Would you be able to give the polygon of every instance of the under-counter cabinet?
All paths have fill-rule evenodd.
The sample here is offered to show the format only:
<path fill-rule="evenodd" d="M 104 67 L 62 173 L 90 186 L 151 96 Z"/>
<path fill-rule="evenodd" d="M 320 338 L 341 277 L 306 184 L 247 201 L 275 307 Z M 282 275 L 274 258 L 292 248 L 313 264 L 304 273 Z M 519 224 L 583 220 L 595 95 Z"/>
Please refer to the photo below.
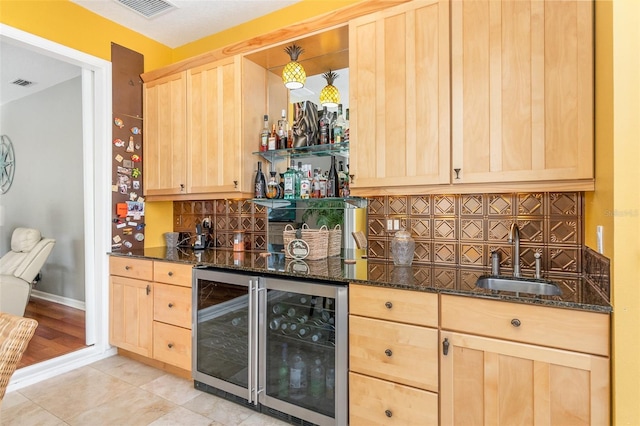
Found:
<path fill-rule="evenodd" d="M 451 1 L 451 81 L 452 117 L 452 183 L 464 183 L 563 181 L 565 190 L 593 190 L 593 181 L 582 187 L 579 180 L 593 178 L 593 120 L 594 95 L 593 90 L 593 2 L 578 0 L 563 1 L 513 0 L 491 1 Z"/>
<path fill-rule="evenodd" d="M 189 371 L 191 370 L 191 309 L 192 265 L 112 256 L 110 262 L 110 343 L 124 350 Z"/>
<path fill-rule="evenodd" d="M 355 175 L 351 187 L 353 195 L 375 195 L 377 191 L 392 187 L 404 188 L 435 184 L 450 183 L 450 136 L 449 1 L 417 0 L 352 20 L 349 24 L 350 120 L 350 173 Z"/>
<path fill-rule="evenodd" d="M 440 412 L 442 424 L 541 425 L 609 425 L 609 316 L 605 314 L 446 295 L 441 295 L 441 301 Z"/>
<path fill-rule="evenodd" d="M 349 292 L 349 413 L 350 425 L 380 425 L 387 424 L 410 425 L 438 425 L 438 294 L 350 284 Z"/>

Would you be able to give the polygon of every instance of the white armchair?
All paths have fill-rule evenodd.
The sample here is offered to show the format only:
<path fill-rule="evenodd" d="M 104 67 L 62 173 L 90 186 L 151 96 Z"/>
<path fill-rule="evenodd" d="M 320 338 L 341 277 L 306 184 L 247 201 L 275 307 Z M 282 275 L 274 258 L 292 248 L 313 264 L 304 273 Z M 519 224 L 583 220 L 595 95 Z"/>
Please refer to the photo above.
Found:
<path fill-rule="evenodd" d="M 23 317 L 30 296 L 32 284 L 39 273 L 55 245 L 55 239 L 42 238 L 40 231 L 30 228 L 16 228 L 12 234 L 11 243 L 11 250 L 0 259 L 0 311 Z"/>

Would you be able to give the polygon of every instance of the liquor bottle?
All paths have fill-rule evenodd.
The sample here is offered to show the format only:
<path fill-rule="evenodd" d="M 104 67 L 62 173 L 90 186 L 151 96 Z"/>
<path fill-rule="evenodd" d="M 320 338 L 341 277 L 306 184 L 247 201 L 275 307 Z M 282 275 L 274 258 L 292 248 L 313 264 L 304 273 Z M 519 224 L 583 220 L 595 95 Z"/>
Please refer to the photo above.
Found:
<path fill-rule="evenodd" d="M 295 199 L 296 195 L 295 193 L 296 177 L 296 173 L 293 165 L 295 161 L 291 160 L 291 165 L 284 174 L 284 199 Z"/>
<path fill-rule="evenodd" d="M 276 172 L 271 170 L 270 174 L 270 178 L 268 184 L 267 182 L 266 198 L 271 199 L 280 198 L 280 187 L 278 183 L 276 181 Z"/>
<path fill-rule="evenodd" d="M 319 198 L 325 198 L 327 195 L 327 179 L 326 175 L 321 172 L 321 170 L 319 170 L 319 176 L 320 194 Z"/>
<path fill-rule="evenodd" d="M 272 129 L 268 138 L 268 150 L 276 150 L 277 148 L 277 144 L 278 136 L 276 131 L 276 127 L 275 122 L 272 126 Z"/>
<path fill-rule="evenodd" d="M 343 128 L 343 134 L 344 142 L 349 142 L 349 127 L 350 129 L 349 120 L 349 108 L 347 108 L 345 114 L 345 125 Z"/>
<path fill-rule="evenodd" d="M 316 169 L 314 169 L 314 175 L 312 181 L 312 185 L 311 198 L 320 198 L 320 184 L 319 171 L 316 167 Z"/>
<path fill-rule="evenodd" d="M 307 167 L 309 165 L 303 165 L 302 170 L 300 182 L 300 199 L 309 199 L 311 194 L 311 181 L 309 178 L 309 171 Z"/>
<path fill-rule="evenodd" d="M 259 152 L 263 152 L 267 151 L 268 147 L 268 140 L 270 133 L 268 126 L 268 115 L 263 115 L 264 125 L 260 133 L 260 139 Z"/>
<path fill-rule="evenodd" d="M 281 117 L 278 121 L 278 136 L 279 138 L 278 149 L 283 149 L 287 148 L 288 131 L 287 127 L 289 122 L 286 119 L 286 110 L 282 108 Z"/>
<path fill-rule="evenodd" d="M 343 130 L 346 123 L 343 114 L 342 108 L 342 104 L 338 104 L 338 113 L 334 127 L 334 142 L 337 144 L 343 142 Z"/>
<path fill-rule="evenodd" d="M 319 121 L 319 131 L 320 139 L 319 144 L 329 144 L 329 123 L 330 121 L 328 112 L 327 107 L 323 107 L 322 115 Z"/>
<path fill-rule="evenodd" d="M 325 383 L 326 379 L 325 375 L 325 371 L 320 358 L 316 358 L 315 363 L 311 370 L 310 375 L 310 379 L 309 392 L 310 396 L 314 399 L 318 399 L 325 396 Z"/>
<path fill-rule="evenodd" d="M 301 194 L 301 186 L 300 188 L 302 177 L 302 162 L 298 162 L 298 165 L 296 169 L 296 182 L 295 193 L 296 198 L 300 198 Z"/>
<path fill-rule="evenodd" d="M 329 138 L 329 143 L 334 145 L 335 141 L 335 133 L 334 135 L 335 127 L 335 123 L 337 119 L 337 114 L 338 113 L 334 112 L 333 113 L 329 113 L 328 134 Z"/>
<path fill-rule="evenodd" d="M 344 194 L 344 190 L 345 184 L 347 180 L 347 175 L 344 170 L 343 161 L 339 161 L 338 174 L 338 176 L 340 184 L 339 186 L 340 190 L 340 196 L 342 197 L 346 196 Z"/>
<path fill-rule="evenodd" d="M 254 185 L 254 198 L 266 198 L 266 180 L 264 175 L 262 171 L 262 163 L 258 160 L 258 167 L 255 178 Z"/>
<path fill-rule="evenodd" d="M 297 349 L 291 360 L 289 372 L 289 394 L 292 399 L 301 399 L 307 396 L 307 369 L 305 361 L 299 349 Z"/>
<path fill-rule="evenodd" d="M 327 181 L 327 197 L 334 197 L 336 198 L 340 196 L 340 184 L 335 162 L 335 156 L 331 156 L 331 164 Z"/>
<path fill-rule="evenodd" d="M 278 371 L 278 398 L 287 398 L 289 395 L 289 388 L 290 384 L 289 377 L 289 369 L 287 349 L 287 343 L 282 343 L 282 355 L 280 365 Z"/>

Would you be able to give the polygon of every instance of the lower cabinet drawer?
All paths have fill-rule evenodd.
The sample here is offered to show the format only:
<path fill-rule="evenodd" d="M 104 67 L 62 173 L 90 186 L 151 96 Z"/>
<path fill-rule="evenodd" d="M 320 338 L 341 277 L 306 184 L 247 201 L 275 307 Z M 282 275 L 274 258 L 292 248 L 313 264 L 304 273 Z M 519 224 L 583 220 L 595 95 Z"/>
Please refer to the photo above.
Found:
<path fill-rule="evenodd" d="M 186 328 L 191 328 L 192 316 L 192 293 L 191 288 L 165 284 L 154 283 L 154 320 Z"/>
<path fill-rule="evenodd" d="M 356 372 L 423 389 L 438 392 L 438 361 L 439 357 L 438 346 L 438 330 L 431 328 L 361 317 L 354 315 L 349 315 L 349 360 L 350 370 Z"/>
<path fill-rule="evenodd" d="M 377 425 L 417 425 L 421 426 L 438 425 L 438 395 L 434 393 L 375 378 L 370 377 L 351 372 L 349 376 L 349 418 L 351 426 L 364 425 L 368 426 Z"/>
<path fill-rule="evenodd" d="M 154 331 L 153 354 L 154 359 L 176 366 L 186 370 L 191 370 L 192 355 L 191 344 L 191 330 L 155 321 L 154 322 Z"/>

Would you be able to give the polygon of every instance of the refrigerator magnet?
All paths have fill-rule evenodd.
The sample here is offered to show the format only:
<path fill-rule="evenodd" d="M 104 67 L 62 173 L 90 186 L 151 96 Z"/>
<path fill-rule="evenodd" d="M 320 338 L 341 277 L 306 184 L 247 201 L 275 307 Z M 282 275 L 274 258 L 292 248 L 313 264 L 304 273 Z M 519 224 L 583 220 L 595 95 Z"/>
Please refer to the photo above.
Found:
<path fill-rule="evenodd" d="M 122 128 L 124 127 L 124 123 L 122 119 L 118 118 L 115 118 L 114 121 L 114 123 L 117 127 Z"/>
<path fill-rule="evenodd" d="M 144 240 L 144 238 L 145 238 L 143 233 L 136 233 L 134 236 L 135 239 L 140 242 Z"/>
<path fill-rule="evenodd" d="M 125 142 L 121 139 L 118 138 L 113 141 L 113 142 L 115 146 L 121 148 L 125 146 Z"/>
<path fill-rule="evenodd" d="M 130 130 L 132 134 L 137 135 L 141 134 L 142 130 L 140 128 L 136 127 L 132 127 Z"/>

